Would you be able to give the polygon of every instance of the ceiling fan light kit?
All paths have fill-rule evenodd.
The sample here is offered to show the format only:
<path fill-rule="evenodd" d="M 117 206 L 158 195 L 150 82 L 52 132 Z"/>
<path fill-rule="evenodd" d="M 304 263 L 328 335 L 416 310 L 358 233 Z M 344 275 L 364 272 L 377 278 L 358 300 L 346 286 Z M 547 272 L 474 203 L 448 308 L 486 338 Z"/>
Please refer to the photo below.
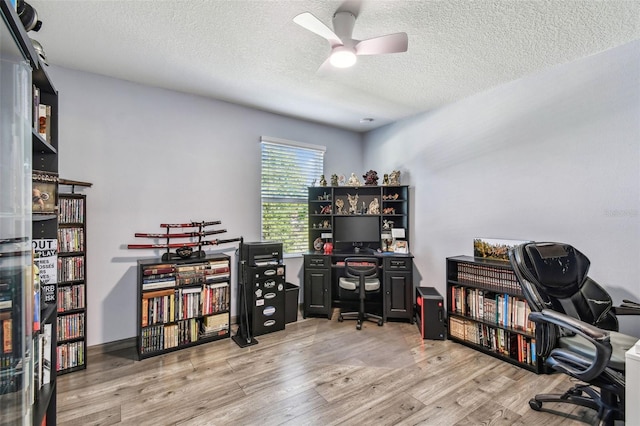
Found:
<path fill-rule="evenodd" d="M 354 49 L 351 49 L 344 46 L 337 46 L 332 49 L 332 53 L 330 57 L 330 62 L 334 67 L 341 68 L 347 68 L 352 66 L 356 63 L 357 59 Z"/>
<path fill-rule="evenodd" d="M 331 53 L 328 62 L 333 66 L 339 68 L 346 68 L 354 65 L 358 55 L 374 55 L 388 53 L 397 53 L 406 52 L 408 48 L 408 38 L 406 33 L 395 33 L 360 41 L 352 38 L 356 17 L 353 13 L 346 11 L 334 13 L 333 20 L 333 31 L 310 12 L 305 12 L 294 17 L 293 21 L 304 28 L 326 39 L 331 47 Z"/>

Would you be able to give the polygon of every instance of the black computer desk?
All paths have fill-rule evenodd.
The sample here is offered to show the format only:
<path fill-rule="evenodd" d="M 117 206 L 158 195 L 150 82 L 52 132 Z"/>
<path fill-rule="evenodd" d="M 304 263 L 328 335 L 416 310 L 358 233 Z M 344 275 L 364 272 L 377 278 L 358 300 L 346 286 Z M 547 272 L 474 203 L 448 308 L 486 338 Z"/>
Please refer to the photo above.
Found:
<path fill-rule="evenodd" d="M 352 252 L 333 253 L 326 255 L 320 252 L 308 253 L 304 255 L 303 304 L 303 317 L 305 318 L 309 315 L 323 315 L 331 319 L 333 308 L 341 306 L 338 289 L 339 278 L 344 275 L 344 259 L 348 257 L 375 257 L 379 259 L 381 268 L 380 275 L 382 286 L 382 304 L 381 308 L 383 320 L 392 319 L 403 319 L 413 322 L 413 257 L 409 252 L 408 254 L 369 252 L 362 251 L 358 253 Z"/>

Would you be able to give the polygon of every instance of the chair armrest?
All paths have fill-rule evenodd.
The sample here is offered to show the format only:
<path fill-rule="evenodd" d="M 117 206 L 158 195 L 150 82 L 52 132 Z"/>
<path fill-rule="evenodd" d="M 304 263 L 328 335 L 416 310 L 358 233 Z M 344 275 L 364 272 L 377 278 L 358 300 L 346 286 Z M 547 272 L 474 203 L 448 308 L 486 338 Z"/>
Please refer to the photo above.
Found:
<path fill-rule="evenodd" d="M 624 299 L 622 304 L 617 307 L 613 307 L 613 310 L 616 315 L 640 315 L 640 303 L 630 300 Z"/>
<path fill-rule="evenodd" d="M 624 306 L 617 306 L 612 308 L 616 316 L 617 315 L 640 315 L 640 308 Z"/>
<path fill-rule="evenodd" d="M 545 309 L 540 312 L 532 312 L 528 318 L 536 323 L 549 323 L 570 331 L 581 336 L 594 346 L 595 352 L 593 359 L 586 359 L 582 356 L 576 353 L 571 352 L 571 348 L 558 348 L 553 350 L 549 357 L 553 358 L 555 351 L 558 355 L 554 360 L 554 368 L 560 369 L 565 372 L 584 381 L 589 381 L 601 374 L 608 365 L 612 352 L 609 331 L 604 330 L 564 314 L 551 310 Z M 575 362 L 562 362 L 571 359 Z"/>

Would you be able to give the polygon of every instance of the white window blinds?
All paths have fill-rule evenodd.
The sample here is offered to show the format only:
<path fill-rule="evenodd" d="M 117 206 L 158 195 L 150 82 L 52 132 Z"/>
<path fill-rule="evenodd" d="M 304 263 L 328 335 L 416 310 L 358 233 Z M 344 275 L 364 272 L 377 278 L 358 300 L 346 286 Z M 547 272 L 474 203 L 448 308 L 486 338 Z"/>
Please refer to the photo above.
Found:
<path fill-rule="evenodd" d="M 311 145 L 271 138 L 261 137 L 261 186 L 262 240 L 282 241 L 286 254 L 301 253 L 308 250 L 308 187 L 323 174 L 324 154 L 326 148 L 319 146 Z"/>

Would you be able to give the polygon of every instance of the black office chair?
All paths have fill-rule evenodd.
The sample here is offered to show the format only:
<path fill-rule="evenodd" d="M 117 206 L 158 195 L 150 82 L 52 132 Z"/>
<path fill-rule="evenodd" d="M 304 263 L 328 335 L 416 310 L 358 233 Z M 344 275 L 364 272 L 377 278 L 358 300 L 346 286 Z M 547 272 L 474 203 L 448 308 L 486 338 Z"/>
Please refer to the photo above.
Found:
<path fill-rule="evenodd" d="M 597 410 L 600 424 L 613 424 L 614 420 L 624 419 L 625 377 L 625 352 L 633 346 L 638 338 L 618 333 L 618 322 L 615 314 L 640 314 L 640 306 L 630 301 L 617 308 L 613 307 L 611 298 L 603 288 L 587 276 L 590 263 L 586 256 L 570 245 L 559 243 L 521 243 L 509 251 L 510 262 L 532 312 L 529 317 L 536 325 L 536 352 L 551 369 L 564 373 L 581 381 L 563 394 L 539 394 L 528 402 L 533 410 L 541 410 L 543 402 L 565 402 Z"/>
<path fill-rule="evenodd" d="M 359 303 L 359 310 L 356 312 L 350 312 L 340 313 L 338 320 L 341 322 L 346 319 L 353 319 L 357 320 L 356 328 L 360 331 L 364 320 L 372 320 L 377 321 L 379 327 L 383 325 L 383 317 L 365 312 L 365 300 L 367 294 L 379 292 L 381 285 L 378 276 L 378 260 L 374 257 L 350 257 L 345 259 L 345 271 L 346 277 L 341 277 L 339 281 L 339 286 L 341 290 L 357 292 Z"/>

